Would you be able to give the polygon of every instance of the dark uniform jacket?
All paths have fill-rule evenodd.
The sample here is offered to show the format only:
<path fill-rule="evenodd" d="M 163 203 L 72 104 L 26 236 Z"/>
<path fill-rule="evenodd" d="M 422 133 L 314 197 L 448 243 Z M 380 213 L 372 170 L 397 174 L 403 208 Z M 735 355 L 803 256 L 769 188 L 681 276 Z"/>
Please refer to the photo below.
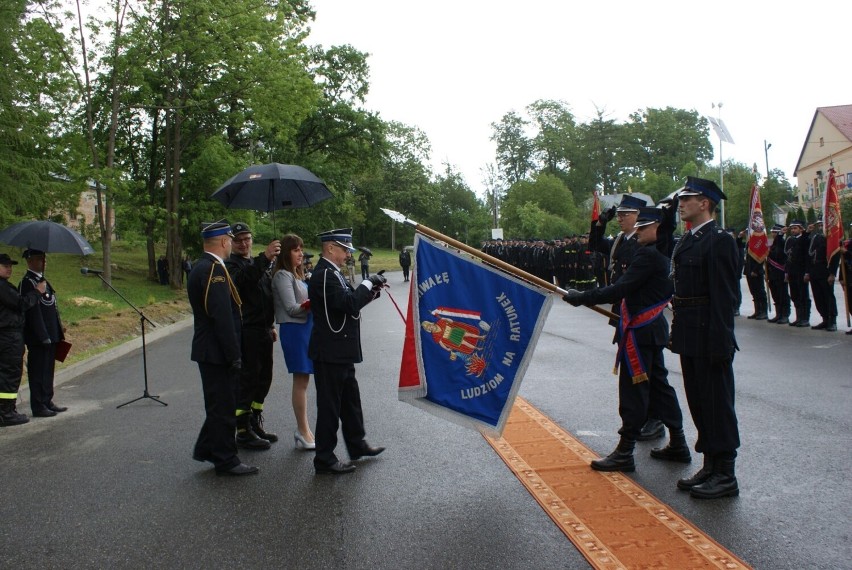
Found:
<path fill-rule="evenodd" d="M 669 259 L 657 250 L 654 244 L 637 247 L 626 271 L 615 283 L 606 287 L 590 290 L 583 293 L 582 302 L 586 304 L 591 303 L 597 304 L 605 302 L 615 303 L 620 306 L 621 299 L 625 299 L 629 312 L 633 316 L 670 298 L 673 292 L 673 286 L 669 276 Z M 646 326 L 634 329 L 637 344 L 662 347 L 668 343 L 669 329 L 665 316 L 661 315 Z M 621 333 L 617 329 L 616 338 Z"/>
<path fill-rule="evenodd" d="M 188 278 L 187 291 L 194 316 L 194 334 L 192 343 L 191 360 L 214 364 L 229 364 L 241 359 L 241 321 L 239 297 L 231 281 L 226 268 L 211 255 L 205 252 L 194 266 Z"/>
<path fill-rule="evenodd" d="M 785 240 L 781 235 L 777 235 L 774 239 L 769 251 L 767 261 L 768 277 L 771 282 L 783 281 L 785 277 L 787 256 L 785 249 Z"/>
<path fill-rule="evenodd" d="M 734 238 L 717 226 L 712 219 L 694 234 L 686 233 L 677 244 L 673 258 L 675 296 L 673 300 L 674 313 L 671 330 L 671 351 L 683 356 L 721 358 L 731 358 L 737 347 L 734 335 L 734 316 L 737 300 L 736 290 L 740 276 L 740 265 L 739 252 Z"/>
<path fill-rule="evenodd" d="M 833 256 L 830 265 L 827 259 L 827 245 L 825 236 L 820 232 L 814 232 L 810 241 L 806 267 L 806 273 L 813 279 L 826 279 L 831 275 L 836 276 L 840 255 Z"/>
<path fill-rule="evenodd" d="M 336 267 L 323 257 L 317 264 L 309 282 L 309 293 L 313 322 L 308 352 L 310 358 L 316 361 L 334 363 L 357 363 L 362 361 L 362 354 L 360 338 L 360 310 L 374 298 L 371 289 L 360 285 L 354 289 Z"/>
<path fill-rule="evenodd" d="M 808 248 L 809 244 L 808 234 L 804 232 L 798 236 L 789 236 L 785 241 L 785 249 L 787 254 L 786 269 L 787 274 L 793 277 L 801 278 L 807 271 Z"/>
<path fill-rule="evenodd" d="M 241 310 L 242 318 L 242 326 L 248 328 L 272 328 L 274 321 L 274 310 L 271 287 L 271 278 L 266 274 L 271 262 L 262 253 L 252 259 L 247 259 L 241 256 L 233 254 L 225 260 L 225 264 L 238 291 L 242 302 Z"/>
<path fill-rule="evenodd" d="M 6 280 L 0 280 L 0 332 L 12 331 L 22 333 L 25 322 L 25 312 L 39 302 L 40 294 L 35 289 L 24 295 L 19 293 L 17 288 Z"/>
<path fill-rule="evenodd" d="M 61 319 L 57 309 L 55 291 L 47 281 L 45 294 L 39 295 L 39 302 L 27 310 L 25 316 L 24 339 L 27 346 L 37 346 L 49 343 L 56 343 L 65 338 L 62 329 Z M 20 284 L 19 290 L 22 297 L 34 291 L 38 294 L 35 287 L 39 281 L 44 279 L 28 269 Z"/>

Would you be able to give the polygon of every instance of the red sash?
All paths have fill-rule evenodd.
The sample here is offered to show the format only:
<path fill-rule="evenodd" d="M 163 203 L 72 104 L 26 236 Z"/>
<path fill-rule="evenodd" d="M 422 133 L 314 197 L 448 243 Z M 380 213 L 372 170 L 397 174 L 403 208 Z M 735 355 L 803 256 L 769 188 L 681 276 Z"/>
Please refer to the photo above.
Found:
<path fill-rule="evenodd" d="M 634 384 L 640 383 L 649 379 L 636 342 L 634 330 L 645 326 L 651 323 L 659 317 L 672 298 L 669 297 L 631 317 L 627 307 L 626 300 L 622 299 L 620 316 L 618 327 L 620 334 L 620 339 L 613 372 L 617 375 L 622 356 Z"/>

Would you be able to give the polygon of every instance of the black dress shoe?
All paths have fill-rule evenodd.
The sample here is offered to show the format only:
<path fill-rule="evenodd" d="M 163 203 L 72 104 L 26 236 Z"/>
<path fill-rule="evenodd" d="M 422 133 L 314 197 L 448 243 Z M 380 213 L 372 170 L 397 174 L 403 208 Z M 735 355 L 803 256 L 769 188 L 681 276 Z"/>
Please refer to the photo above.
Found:
<path fill-rule="evenodd" d="M 60 413 L 68 410 L 68 408 L 64 406 L 58 406 L 52 402 L 47 405 L 47 408 L 55 412 Z"/>
<path fill-rule="evenodd" d="M 33 410 L 32 415 L 35 417 L 54 417 L 58 413 L 48 408 L 44 408 L 39 410 Z"/>
<path fill-rule="evenodd" d="M 827 327 L 827 323 L 824 321 L 816 325 L 811 327 L 812 330 L 821 330 L 826 328 Z"/>
<path fill-rule="evenodd" d="M 356 470 L 356 466 L 352 464 L 338 461 L 330 466 L 325 466 L 315 465 L 315 470 L 316 474 L 332 474 L 336 475 L 352 473 Z"/>
<path fill-rule="evenodd" d="M 256 474 L 260 471 L 256 466 L 251 466 L 241 463 L 236 466 L 230 469 L 226 470 L 217 470 L 216 473 L 217 475 L 226 476 L 238 476 Z"/>
<path fill-rule="evenodd" d="M 836 324 L 830 323 L 823 329 L 827 332 L 836 332 L 837 328 Z"/>
<path fill-rule="evenodd" d="M 382 453 L 386 448 L 384 447 L 373 447 L 366 445 L 358 451 L 350 452 L 350 459 L 354 461 L 362 458 L 363 457 L 371 457 L 376 456 Z"/>

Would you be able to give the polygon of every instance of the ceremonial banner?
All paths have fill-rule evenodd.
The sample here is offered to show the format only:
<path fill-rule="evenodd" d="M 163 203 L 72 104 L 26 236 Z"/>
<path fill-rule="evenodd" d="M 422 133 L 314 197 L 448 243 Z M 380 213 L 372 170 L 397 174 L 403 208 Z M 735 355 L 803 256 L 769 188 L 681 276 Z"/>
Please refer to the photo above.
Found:
<path fill-rule="evenodd" d="M 748 253 L 753 259 L 759 263 L 763 263 L 767 258 L 769 250 L 759 191 L 757 184 L 753 184 L 751 191 L 749 225 Z"/>
<path fill-rule="evenodd" d="M 594 222 L 599 219 L 600 211 L 600 201 L 598 197 L 597 190 L 593 194 L 593 205 L 591 215 L 591 221 Z"/>
<path fill-rule="evenodd" d="M 835 170 L 831 168 L 828 174 L 828 182 L 826 190 L 826 197 L 823 221 L 823 225 L 827 248 L 827 259 L 830 265 L 832 257 L 839 253 L 843 237 L 843 228 Z"/>
<path fill-rule="evenodd" d="M 532 285 L 417 234 L 415 238 L 414 267 L 399 382 L 399 399 L 459 424 L 500 435 L 511 408 L 552 302 L 551 296 Z"/>

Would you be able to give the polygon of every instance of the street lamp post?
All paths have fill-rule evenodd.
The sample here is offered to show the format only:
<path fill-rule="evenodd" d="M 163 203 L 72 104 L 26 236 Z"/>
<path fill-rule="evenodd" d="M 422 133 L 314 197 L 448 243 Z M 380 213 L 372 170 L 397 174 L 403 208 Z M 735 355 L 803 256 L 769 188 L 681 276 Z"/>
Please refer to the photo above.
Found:
<path fill-rule="evenodd" d="M 768 149 L 771 148 L 772 144 L 768 143 L 764 139 L 765 161 L 766 159 L 766 173 L 767 179 L 769 178 L 769 174 L 768 153 Z"/>

